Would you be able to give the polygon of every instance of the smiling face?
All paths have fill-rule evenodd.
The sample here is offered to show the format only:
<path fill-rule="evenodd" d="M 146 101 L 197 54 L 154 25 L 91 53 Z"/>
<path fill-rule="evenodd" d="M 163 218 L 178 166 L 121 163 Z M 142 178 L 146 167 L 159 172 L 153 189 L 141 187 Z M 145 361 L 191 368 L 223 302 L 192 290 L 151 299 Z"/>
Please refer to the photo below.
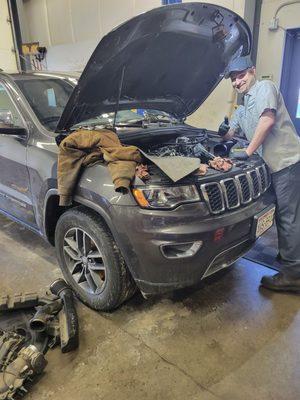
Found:
<path fill-rule="evenodd" d="M 243 94 L 247 93 L 251 87 L 252 87 L 256 80 L 255 68 L 254 67 L 241 71 L 235 71 L 230 74 L 230 77 L 232 84 L 233 87 L 238 93 Z"/>

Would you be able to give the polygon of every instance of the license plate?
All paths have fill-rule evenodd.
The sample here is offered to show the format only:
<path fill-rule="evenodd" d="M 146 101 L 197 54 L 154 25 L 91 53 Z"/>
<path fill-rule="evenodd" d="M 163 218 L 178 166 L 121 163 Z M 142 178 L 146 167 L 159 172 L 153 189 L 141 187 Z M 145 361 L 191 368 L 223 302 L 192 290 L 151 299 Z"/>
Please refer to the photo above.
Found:
<path fill-rule="evenodd" d="M 254 238 L 258 238 L 259 237 L 265 232 L 273 225 L 274 219 L 275 207 L 273 206 L 261 214 L 260 214 L 254 217 L 254 226 L 255 228 L 253 234 L 254 232 Z"/>

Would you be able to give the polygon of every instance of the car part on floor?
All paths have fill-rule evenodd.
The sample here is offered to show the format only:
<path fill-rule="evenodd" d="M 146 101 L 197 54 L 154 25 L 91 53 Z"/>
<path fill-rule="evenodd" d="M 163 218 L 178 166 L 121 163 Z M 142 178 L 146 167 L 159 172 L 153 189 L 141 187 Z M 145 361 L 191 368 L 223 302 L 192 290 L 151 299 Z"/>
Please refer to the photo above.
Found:
<path fill-rule="evenodd" d="M 51 284 L 50 289 L 53 294 L 60 297 L 63 311 L 59 315 L 60 337 L 61 350 L 64 353 L 74 350 L 78 347 L 79 341 L 79 328 L 78 319 L 74 303 L 73 294 L 72 290 L 66 283 L 63 279 L 59 279 Z"/>
<path fill-rule="evenodd" d="M 23 337 L 12 332 L 6 332 L 0 331 L 0 400 L 9 399 L 13 399 L 15 395 L 19 392 L 27 393 L 27 389 L 23 386 L 25 382 L 33 376 L 41 373 L 44 369 L 47 363 L 47 362 L 44 356 L 34 345 L 24 346 L 24 337 Z"/>
<path fill-rule="evenodd" d="M 61 300 L 56 300 L 51 303 L 41 306 L 37 307 L 37 311 L 33 317 L 30 321 L 30 328 L 35 331 L 42 332 L 46 330 L 48 323 L 54 319 L 55 315 L 57 315 L 61 309 L 62 309 L 63 305 Z"/>
<path fill-rule="evenodd" d="M 52 342 L 56 343 L 59 339 L 61 342 L 62 352 L 66 352 L 71 351 L 78 347 L 78 320 L 76 311 L 73 300 L 73 292 L 63 279 L 59 279 L 53 283 L 50 287 L 51 294 L 40 296 L 36 293 L 26 293 L 14 295 L 5 295 L 0 298 L 0 311 L 11 311 L 36 308 L 36 312 L 30 319 L 28 328 L 23 326 L 23 331 L 43 332 L 52 337 Z M 1 325 L 1 317 L 0 319 L 0 327 Z"/>
<path fill-rule="evenodd" d="M 42 353 L 46 353 L 49 347 L 51 347 L 54 342 L 54 334 L 46 332 L 40 332 L 32 330 L 30 326 L 30 321 L 34 314 L 34 308 L 26 310 L 16 310 L 16 311 L 0 313 L 0 329 L 3 331 L 9 331 L 14 332 L 21 336 L 25 339 L 25 345 L 31 344 L 38 348 Z M 57 335 L 59 338 L 59 331 Z"/>
<path fill-rule="evenodd" d="M 73 300 L 73 293 L 71 289 L 63 279 L 58 279 L 49 288 L 55 296 L 41 297 L 36 293 L 28 293 L 12 296 L 2 296 L 0 304 L 0 338 L 0 400 L 13 399 L 15 395 L 24 394 L 27 390 L 24 385 L 32 378 L 43 371 L 47 363 L 44 356 L 47 350 L 60 342 L 63 354 L 77 348 L 79 343 L 78 320 Z"/>
<path fill-rule="evenodd" d="M 45 305 L 57 299 L 57 296 L 49 295 L 48 293 L 44 296 L 40 296 L 35 292 L 31 293 L 25 293 L 10 295 L 2 295 L 0 298 L 0 312 L 5 311 L 15 310 L 22 309 L 30 309 L 41 305 Z"/>

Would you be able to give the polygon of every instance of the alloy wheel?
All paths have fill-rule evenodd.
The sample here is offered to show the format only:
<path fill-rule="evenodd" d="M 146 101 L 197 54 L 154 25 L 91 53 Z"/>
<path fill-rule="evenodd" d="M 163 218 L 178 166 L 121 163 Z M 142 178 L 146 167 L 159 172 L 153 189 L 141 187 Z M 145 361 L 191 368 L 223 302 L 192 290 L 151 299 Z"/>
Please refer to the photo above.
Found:
<path fill-rule="evenodd" d="M 104 288 L 106 281 L 106 267 L 103 260 L 102 253 L 97 245 L 91 236 L 81 228 L 72 228 L 65 233 L 63 249 L 64 256 L 67 266 L 76 284 L 90 294 L 99 294 Z"/>

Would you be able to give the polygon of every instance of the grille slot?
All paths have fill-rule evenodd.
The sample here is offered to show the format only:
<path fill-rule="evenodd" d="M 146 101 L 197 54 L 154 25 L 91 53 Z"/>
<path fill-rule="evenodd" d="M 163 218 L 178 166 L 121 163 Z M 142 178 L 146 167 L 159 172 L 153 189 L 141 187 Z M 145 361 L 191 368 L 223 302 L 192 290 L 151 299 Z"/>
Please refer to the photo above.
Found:
<path fill-rule="evenodd" d="M 201 185 L 201 190 L 205 200 L 212 214 L 217 214 L 225 210 L 224 198 L 222 189 L 220 184 L 216 182 L 212 182 L 214 183 L 209 183 Z"/>
<path fill-rule="evenodd" d="M 244 205 L 249 204 L 252 200 L 256 199 L 270 187 L 270 179 L 266 168 L 264 165 L 254 169 L 227 179 L 222 180 L 219 182 L 212 182 L 200 185 L 200 190 L 209 209 L 212 214 L 219 214 L 227 209 L 230 210 L 238 208 L 241 204 Z"/>
<path fill-rule="evenodd" d="M 252 197 L 249 182 L 247 178 L 246 174 L 241 174 L 236 177 L 238 183 L 240 188 L 241 203 L 243 204 L 247 204 L 252 201 Z"/>
<path fill-rule="evenodd" d="M 252 196 L 254 200 L 255 199 L 258 198 L 261 193 L 260 192 L 260 184 L 258 175 L 257 170 L 255 170 L 247 172 L 248 178 L 249 176 L 249 181 L 252 192 Z"/>
<path fill-rule="evenodd" d="M 227 179 L 220 182 L 225 196 L 225 202 L 228 209 L 233 209 L 239 207 L 240 203 L 240 201 L 237 184 L 235 180 L 231 178 Z"/>
<path fill-rule="evenodd" d="M 261 186 L 262 192 L 265 192 L 267 190 L 268 186 L 268 176 L 267 171 L 265 166 L 261 166 L 257 169 L 260 176 Z"/>

